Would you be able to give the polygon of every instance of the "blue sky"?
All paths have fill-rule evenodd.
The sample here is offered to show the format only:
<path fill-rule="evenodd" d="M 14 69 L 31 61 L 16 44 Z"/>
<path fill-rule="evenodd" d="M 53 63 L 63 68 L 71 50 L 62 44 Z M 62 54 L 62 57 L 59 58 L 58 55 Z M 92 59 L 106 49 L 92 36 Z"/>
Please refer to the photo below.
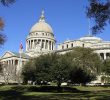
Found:
<path fill-rule="evenodd" d="M 18 52 L 20 43 L 22 41 L 24 49 L 25 49 L 25 43 L 27 35 L 28 35 L 31 28 L 38 20 L 41 14 L 42 9 L 44 9 L 45 13 L 46 21 L 48 23 L 52 26 L 57 43 L 60 43 L 68 39 L 72 40 L 77 39 L 88 34 L 88 20 L 85 13 L 86 11 L 85 9 L 87 4 L 88 4 L 87 0 L 16 0 L 16 2 L 12 5 L 9 7 L 5 7 L 1 5 L 0 6 L 0 16 L 4 18 L 3 19 L 5 23 L 5 27 L 3 33 L 7 36 L 7 40 L 5 44 L 0 48 L 0 55 L 4 54 L 2 53 L 8 50 L 9 51 L 13 51 Z M 100 37 L 105 40 L 110 40 L 110 25 L 108 25 L 103 32 L 103 33 L 96 35 L 99 37 Z"/>

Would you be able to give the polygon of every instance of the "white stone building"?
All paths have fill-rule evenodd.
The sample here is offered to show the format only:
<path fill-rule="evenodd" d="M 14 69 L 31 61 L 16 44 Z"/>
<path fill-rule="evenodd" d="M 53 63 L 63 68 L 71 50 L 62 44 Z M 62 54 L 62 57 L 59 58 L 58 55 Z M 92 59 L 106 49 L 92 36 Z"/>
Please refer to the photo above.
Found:
<path fill-rule="evenodd" d="M 20 70 L 23 65 L 26 61 L 27 62 L 30 58 L 39 56 L 39 55 L 48 53 L 57 52 L 61 54 L 63 54 L 67 52 L 72 50 L 75 47 L 84 47 L 91 48 L 95 50 L 95 52 L 99 54 L 101 58 L 105 60 L 106 59 L 109 57 L 110 57 L 110 41 L 105 41 L 98 37 L 93 36 L 89 35 L 79 38 L 81 39 L 75 40 L 68 40 L 62 43 L 58 44 L 57 49 L 56 46 L 56 41 L 54 37 L 54 34 L 52 28 L 45 20 L 44 11 L 42 11 L 42 13 L 38 22 L 34 25 L 32 27 L 26 39 L 26 51 L 19 53 L 12 52 L 8 51 L 3 54 L 3 56 L 1 56 L 0 61 L 1 63 L 6 64 L 10 66 L 13 65 L 13 69 L 15 69 Z"/>
<path fill-rule="evenodd" d="M 75 47 L 83 47 L 90 48 L 94 49 L 95 52 L 99 54 L 101 58 L 105 60 L 106 59 L 110 57 L 110 41 L 105 41 L 98 37 L 92 36 L 90 35 L 88 35 L 84 37 L 79 38 L 81 39 L 75 40 L 68 40 L 63 43 L 59 44 L 58 47 L 57 52 L 64 53 L 69 51 L 70 50 L 71 50 Z"/>

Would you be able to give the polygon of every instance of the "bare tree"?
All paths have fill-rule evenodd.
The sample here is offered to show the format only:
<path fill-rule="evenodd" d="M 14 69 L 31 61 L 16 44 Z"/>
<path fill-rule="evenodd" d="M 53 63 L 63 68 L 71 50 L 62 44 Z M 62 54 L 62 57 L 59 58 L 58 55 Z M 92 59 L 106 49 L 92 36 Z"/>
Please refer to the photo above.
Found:
<path fill-rule="evenodd" d="M 3 45 L 6 39 L 6 36 L 3 34 L 2 33 L 4 27 L 4 23 L 1 17 L 0 18 L 0 45 Z"/>
<path fill-rule="evenodd" d="M 2 67 L 3 70 L 2 75 L 4 79 L 5 84 L 11 83 L 15 83 L 17 80 L 16 70 L 16 66 L 5 64 L 3 64 Z"/>

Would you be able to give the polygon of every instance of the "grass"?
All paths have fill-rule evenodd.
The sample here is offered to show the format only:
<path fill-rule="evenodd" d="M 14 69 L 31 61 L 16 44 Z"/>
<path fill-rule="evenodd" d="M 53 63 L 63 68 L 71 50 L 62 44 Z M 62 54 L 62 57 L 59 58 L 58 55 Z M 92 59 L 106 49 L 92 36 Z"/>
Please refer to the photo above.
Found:
<path fill-rule="evenodd" d="M 106 87 L 96 86 L 94 87 L 90 86 L 84 87 L 86 86 L 75 86 L 75 88 L 79 89 L 77 90 L 86 91 L 92 91 L 90 92 L 95 91 L 93 92 L 98 91 L 102 91 L 106 90 L 109 91 L 110 89 L 110 87 Z"/>
<path fill-rule="evenodd" d="M 110 87 L 84 87 L 80 86 L 70 87 L 63 88 L 63 92 L 58 92 L 55 90 L 56 88 L 57 87 L 47 86 L 42 87 L 38 86 L 0 86 L 0 100 L 77 100 L 75 99 L 82 100 L 110 100 Z M 44 91 L 46 92 L 43 92 Z"/>

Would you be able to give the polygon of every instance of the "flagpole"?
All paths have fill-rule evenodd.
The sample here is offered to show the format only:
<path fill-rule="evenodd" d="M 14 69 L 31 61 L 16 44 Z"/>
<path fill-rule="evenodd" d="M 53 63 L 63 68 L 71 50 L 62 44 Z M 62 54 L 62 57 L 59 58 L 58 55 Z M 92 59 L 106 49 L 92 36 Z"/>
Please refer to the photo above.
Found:
<path fill-rule="evenodd" d="M 20 75 L 21 77 L 22 65 L 22 57 L 21 59 L 22 56 L 21 55 L 23 51 L 22 52 L 23 48 L 22 43 L 20 43 L 20 47 L 19 51 L 20 57 L 19 70 L 18 68 L 19 71 L 18 72 L 19 78 L 18 76 L 19 80 L 19 84 L 21 82 L 21 78 Z"/>
<path fill-rule="evenodd" d="M 23 51 L 20 51 L 20 70 L 21 68 L 22 61 L 21 56 L 21 52 Z"/>
<path fill-rule="evenodd" d="M 20 53 L 19 51 L 20 55 L 20 69 L 22 66 L 22 60 L 21 55 L 23 51 L 23 47 L 21 42 L 20 47 Z"/>

